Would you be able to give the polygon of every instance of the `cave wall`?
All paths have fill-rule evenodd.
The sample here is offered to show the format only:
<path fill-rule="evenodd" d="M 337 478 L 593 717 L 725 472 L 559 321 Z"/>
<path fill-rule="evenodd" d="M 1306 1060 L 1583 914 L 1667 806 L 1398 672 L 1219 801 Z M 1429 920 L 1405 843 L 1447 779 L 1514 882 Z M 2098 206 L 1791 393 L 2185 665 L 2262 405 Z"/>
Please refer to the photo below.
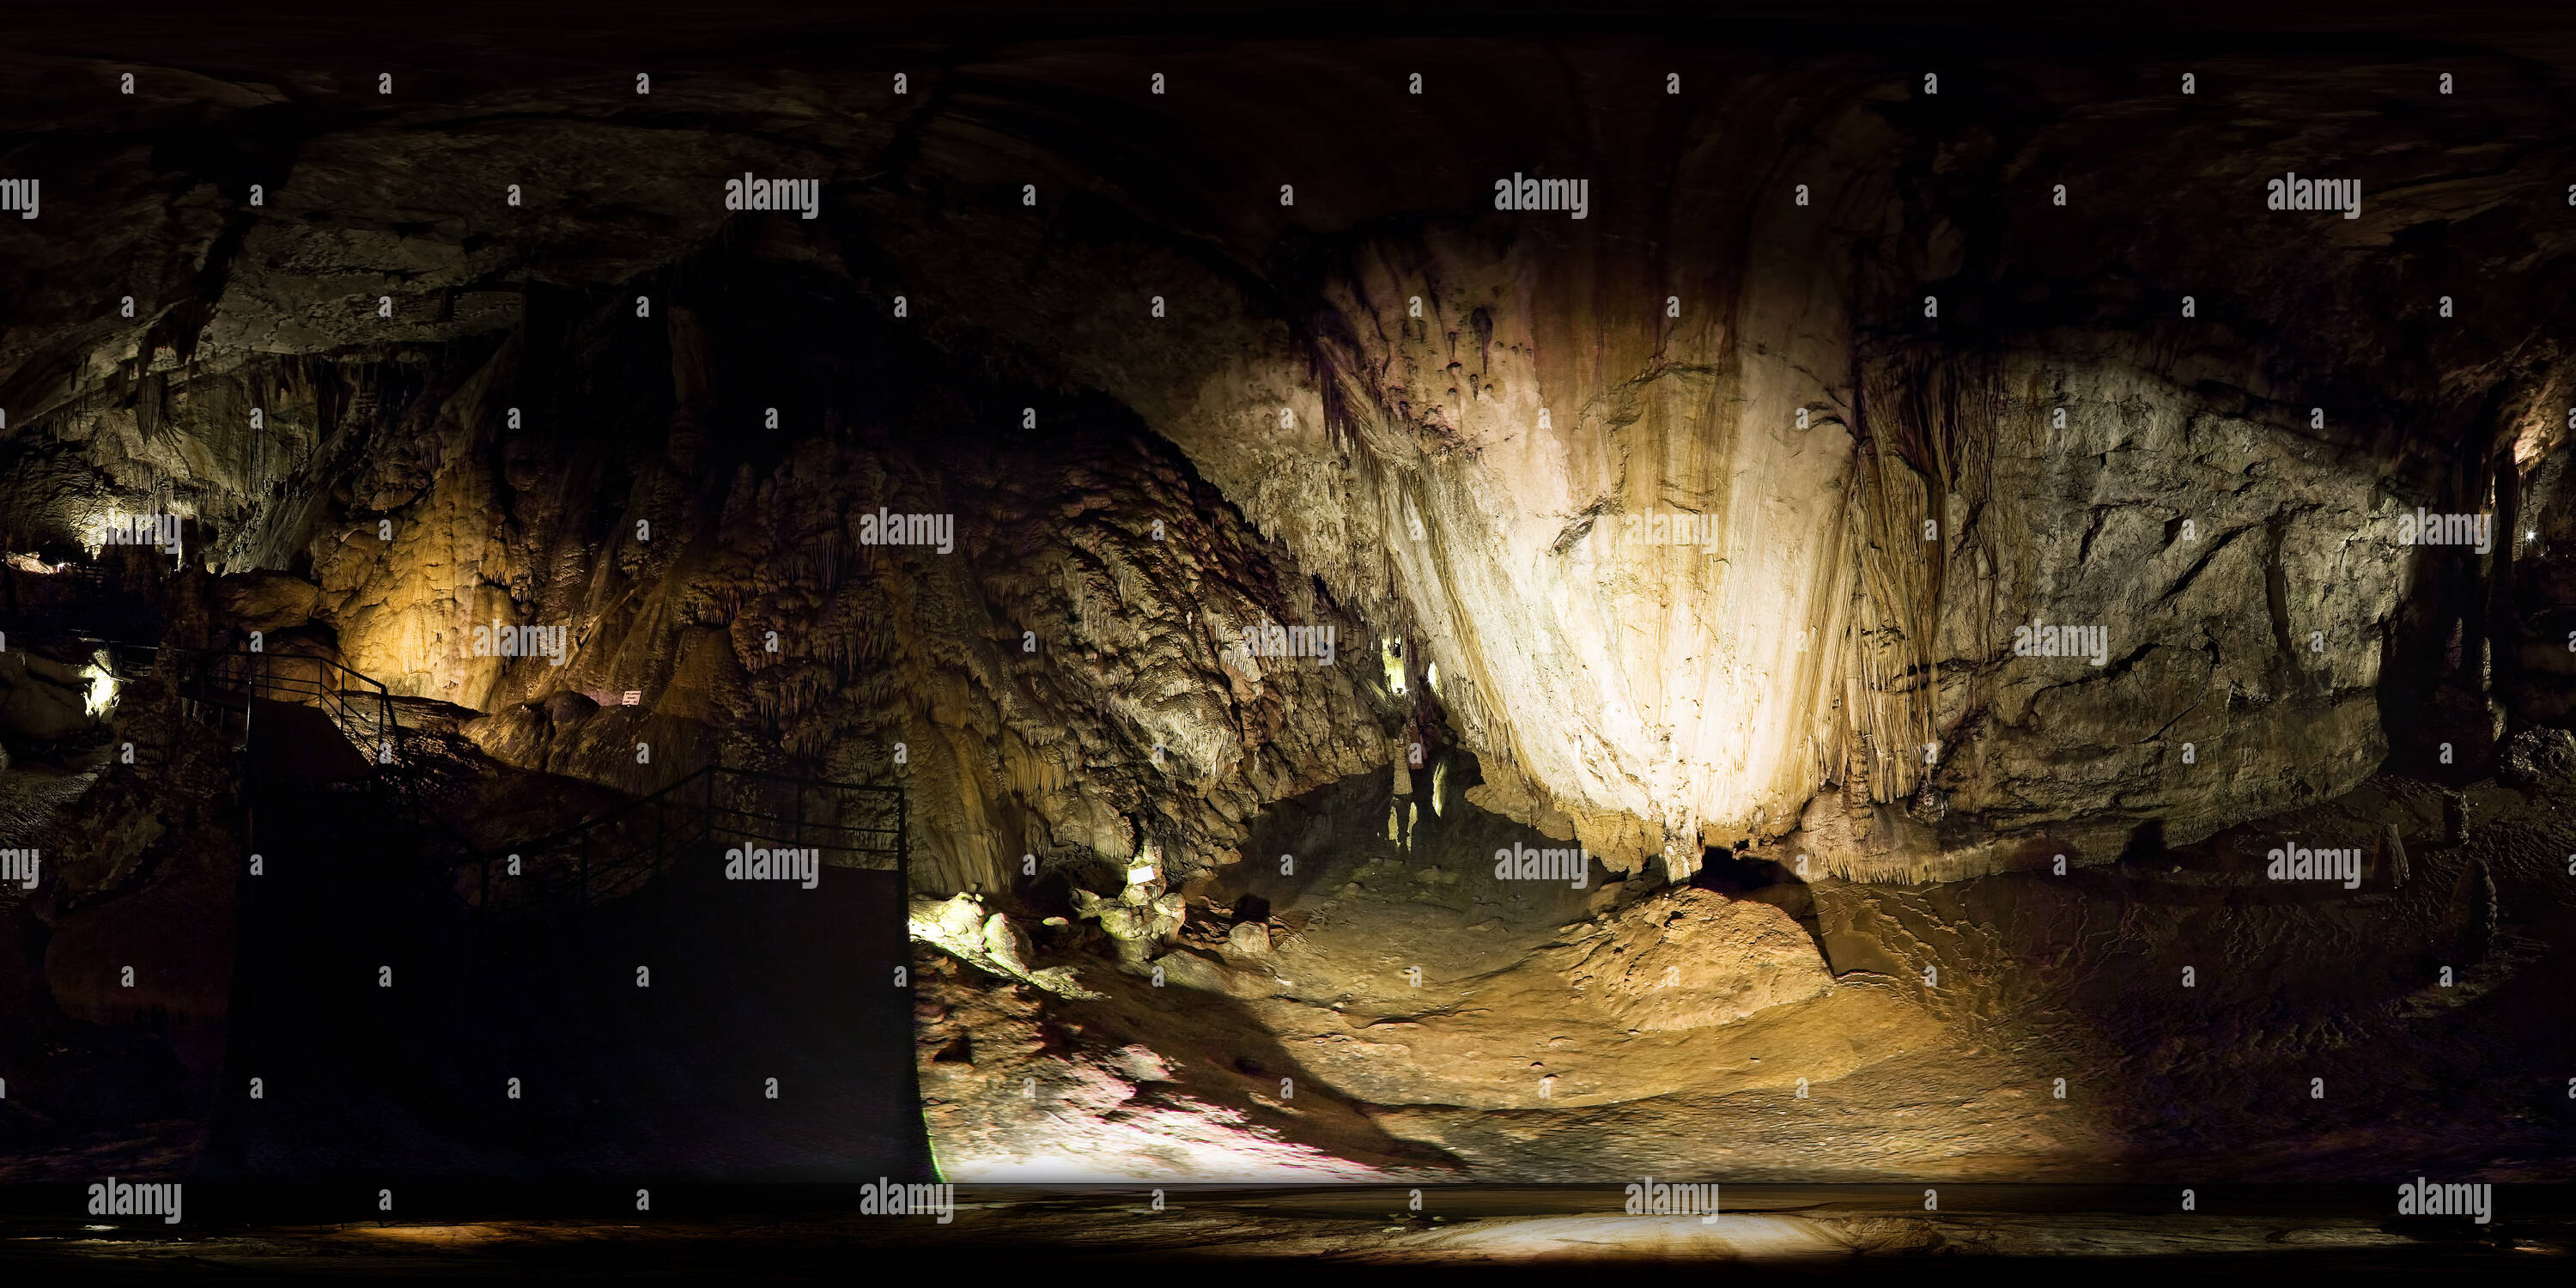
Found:
<path fill-rule="evenodd" d="M 939 357 L 878 326 L 748 315 L 745 303 L 824 288 L 752 253 L 705 272 L 737 281 L 694 307 L 664 295 L 666 323 L 620 334 L 631 299 L 547 302 L 562 320 L 516 330 L 478 366 L 392 394 L 370 366 L 335 374 L 380 399 L 298 561 L 319 585 L 309 617 L 330 629 L 342 659 L 401 693 L 470 708 L 464 731 L 502 760 L 643 792 L 709 759 L 909 785 L 924 888 L 999 890 L 1024 877 L 1023 854 L 1057 867 L 1129 861 L 1151 845 L 1187 869 L 1226 861 L 1259 803 L 1387 764 L 1399 703 L 1370 664 L 1373 635 L 1260 536 L 1172 449 L 1106 405 L 1049 393 L 1041 431 L 991 436 L 964 456 L 947 448 L 1005 409 L 962 405 Z M 1229 649 L 1241 630 L 1272 620 L 1336 624 L 1340 664 L 1247 658 Z M 477 655 L 476 627 L 563 625 L 565 659 Z M 881 510 L 945 516 L 946 548 L 876 546 L 862 525 Z M 806 380 L 777 379 L 763 367 L 793 347 Z M 850 352 L 879 355 L 856 369 L 833 369 Z"/>
<path fill-rule="evenodd" d="M 1521 115 L 1467 120 L 1393 99 L 1403 52 L 1306 73 L 1372 151 L 1335 158 L 1272 228 L 1257 278 L 1214 256 L 1176 263 L 1151 220 L 1106 211 L 1035 224 L 982 214 L 965 240 L 937 212 L 946 190 L 879 217 L 885 241 L 932 283 L 975 277 L 961 245 L 1027 264 L 1102 258 L 1198 310 L 1177 338 L 1144 317 L 1144 285 L 1101 293 L 1084 274 L 936 298 L 1121 396 L 1350 596 L 1392 599 L 1453 683 L 1443 705 L 1490 763 L 1498 806 L 1573 830 L 1621 860 L 1809 824 L 1852 873 L 1966 873 L 2058 853 L 2105 862 L 2142 834 L 2183 843 L 2224 824 L 2348 790 L 2395 750 L 2411 768 L 2438 768 L 2441 741 L 2493 741 L 2407 685 L 2484 595 L 2459 593 L 2511 559 L 2400 546 L 2397 513 L 2493 508 L 2495 441 L 2525 438 L 2559 382 L 2555 347 L 2514 336 L 2565 283 L 2555 246 L 2510 223 L 2510 205 L 2546 196 L 2544 175 L 2497 161 L 2545 137 L 2547 104 L 2498 64 L 2470 120 L 2411 119 L 2398 149 L 2354 120 L 2316 126 L 2281 92 L 2191 102 L 2149 68 L 1996 74 L 1928 96 L 1877 68 L 1818 67 L 1794 77 L 1730 68 L 1725 90 L 1665 105 L 1606 95 L 1617 60 L 1552 62 L 1504 48 L 1491 75 L 1514 83 Z M 1273 142 L 1249 114 L 1147 125 L 1141 160 L 1093 156 L 1131 209 L 1178 183 L 1214 211 L 1228 147 Z M 1422 205 L 1473 206 L 1477 177 L 1536 164 L 1631 179 L 1587 218 L 1391 212 L 1361 192 L 1428 191 Z M 1012 95 L 1000 69 L 972 68 L 952 130 L 1036 168 L 1065 148 L 1072 93 Z M 2256 210 L 2272 164 L 2366 167 L 2375 196 L 2356 220 L 2211 216 L 2230 198 Z M 2103 625 L 2121 645 L 2092 672 L 2010 655 L 2012 628 L 2034 621 Z M 2370 102 L 2424 96 L 2397 66 L 2313 64 L 2289 79 Z M 2431 327 L 2440 291 L 2508 256 L 2551 267 L 2534 280 L 2484 283 L 2477 327 Z M 2168 169 L 2133 165 L 2139 119 L 2205 144 L 2180 166 L 2211 199 L 2176 200 Z M 1665 514 L 1696 524 L 1684 549 L 1614 539 L 1622 522 Z M 1259 215 L 1240 199 L 1196 232 L 1236 236 Z M 2253 65 L 2219 58 L 2200 75 L 2225 87 Z M 2403 695 L 2392 715 L 2376 690 L 2393 661 Z M 1303 361 L 1318 396 L 1281 386 Z M 1822 788 L 1841 818 L 1801 815 Z M 2419 301 L 2393 322 L 2376 299 Z"/>
<path fill-rule="evenodd" d="M 2567 287 L 2563 238 L 2519 214 L 2550 197 L 2551 80 L 2497 56 L 2458 60 L 2474 95 L 2439 105 L 2396 45 L 2260 58 L 2217 35 L 2160 59 L 2014 61 L 1945 46 L 1942 92 L 1927 94 L 1908 58 L 1675 47 L 1665 61 L 1614 43 L 1122 46 L 1068 40 L 741 80 L 668 76 L 645 112 L 622 83 L 482 72 L 383 104 L 331 73 L 167 72 L 102 108 L 105 65 L 22 53 L 13 66 L 64 104 L 36 153 L 89 233 L 0 221 L 0 286 L 19 304 L 0 346 L 12 543 L 73 540 L 110 502 L 188 513 L 225 570 L 288 568 L 322 587 L 317 616 L 360 670 L 486 714 L 477 737 L 508 757 L 642 789 L 632 744 L 790 759 L 856 778 L 892 773 L 895 742 L 935 806 L 936 883 L 961 889 L 1046 846 L 1124 858 L 1152 831 L 1220 852 L 1250 801 L 1379 764 L 1410 703 L 1430 701 L 1486 767 L 1488 801 L 1627 864 L 1747 834 L 1814 833 L 1858 873 L 1974 870 L 2061 849 L 2101 862 L 2145 827 L 2177 839 L 2324 794 L 2485 723 L 2493 687 L 2541 719 L 2564 718 L 2567 664 L 2526 631 L 2572 595 L 2515 556 L 2397 550 L 2387 523 L 2400 509 L 2505 507 L 2532 471 L 2534 512 L 2553 515 L 2562 354 L 2543 324 Z M 1228 633 L 1263 619 L 1341 623 L 1348 664 L 1307 674 L 1228 664 Z M 954 564 L 855 548 L 857 509 L 899 502 L 958 515 Z M 2287 168 L 2363 179 L 2362 217 L 2264 215 L 2261 182 Z M 716 178 L 749 171 L 825 178 L 819 215 L 726 215 Z M 569 665 L 473 657 L 459 634 L 490 620 L 567 624 L 579 642 Z M 2105 667 L 2012 657 L 2010 629 L 2037 617 L 2110 629 Z M 1587 214 L 1492 211 L 1492 181 L 1516 173 L 1587 177 Z M 855 346 L 963 395 L 868 398 L 825 377 Z M 1373 666 L 1378 635 L 1403 639 L 1414 692 L 1397 702 Z M 1657 545 L 1628 525 L 1662 516 L 1690 538 Z"/>

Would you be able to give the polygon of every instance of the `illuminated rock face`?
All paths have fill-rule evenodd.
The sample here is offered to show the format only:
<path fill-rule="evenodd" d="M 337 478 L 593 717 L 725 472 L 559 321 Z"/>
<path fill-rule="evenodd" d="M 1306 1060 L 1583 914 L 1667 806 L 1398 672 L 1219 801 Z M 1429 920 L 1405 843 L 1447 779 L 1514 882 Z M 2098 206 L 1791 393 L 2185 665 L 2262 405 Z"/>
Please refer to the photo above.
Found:
<path fill-rule="evenodd" d="M 1848 575 L 1842 528 L 1853 443 L 1831 398 L 1795 372 L 1835 366 L 1836 305 L 1806 282 L 1756 279 L 1731 296 L 1696 288 L 1678 320 L 1653 305 L 1650 280 L 1588 260 L 1578 273 L 1531 247 L 1495 265 L 1442 256 L 1356 284 L 1339 298 L 1351 333 L 1379 337 L 1352 365 L 1380 374 L 1369 401 L 1391 415 L 1350 445 L 1408 616 L 1420 623 L 1423 661 L 1445 663 L 1442 699 L 1489 762 L 1510 765 L 1569 816 L 1586 843 L 1623 866 L 1781 821 L 1816 788 L 1830 753 Z M 1552 302 L 1608 295 L 1648 306 L 1559 308 Z M 1426 298 L 1418 321 L 1408 283 L 1468 283 Z M 1773 343 L 1730 345 L 1749 330 Z"/>
<path fill-rule="evenodd" d="M 1437 702 L 1496 777 L 1569 816 L 1587 843 L 1619 864 L 1749 829 L 1779 831 L 1831 766 L 1851 576 L 1845 514 L 1854 445 L 1836 401 L 1793 373 L 1848 364 L 1823 330 L 1836 306 L 1802 281 L 1764 281 L 1788 301 L 1699 297 L 1679 323 L 1652 307 L 1633 320 L 1545 303 L 1580 288 L 1533 249 L 1478 261 L 1461 245 L 1346 288 L 1330 328 L 1373 339 L 1334 360 L 1334 416 L 1285 354 L 1256 366 L 1214 386 L 1119 389 L 1263 527 L 1277 533 L 1347 601 L 1404 624 L 1409 700 L 1424 701 L 1428 666 L 1441 667 Z M 1778 337 L 1765 351 L 1730 349 L 1729 338 L 1750 325 Z M 1417 298 L 1428 279 L 1454 285 Z"/>
<path fill-rule="evenodd" d="M 1644 1032 L 1680 1031 L 1737 1022 L 1771 1006 L 1802 1002 L 1832 991 L 1832 977 L 1801 927 L 1778 908 L 1758 902 L 1728 900 L 1703 890 L 1684 888 L 1668 902 L 1637 905 L 1610 919 L 1572 932 L 1563 968 L 1565 979 L 1580 1000 L 1634 1030 Z"/>
<path fill-rule="evenodd" d="M 2127 226 L 2031 227 L 2022 213 L 1936 193 L 1946 184 L 2001 183 L 2009 155 L 1989 136 L 1927 160 L 1896 113 L 1822 108 L 1790 144 L 1743 115 L 1714 120 L 1666 188 L 1596 205 L 1585 222 L 1497 213 L 1346 234 L 1293 312 L 1132 229 L 1102 252 L 1183 305 L 1188 325 L 1161 329 L 1077 290 L 964 289 L 940 302 L 1132 406 L 1346 602 L 1405 634 L 1414 676 L 1441 665 L 1440 706 L 1486 767 L 1485 802 L 1628 865 L 1659 856 L 1685 870 L 1702 843 L 1803 831 L 1833 869 L 1854 875 L 1962 875 L 2053 858 L 2105 862 L 2142 837 L 2182 843 L 2229 822 L 2344 791 L 2390 754 L 2375 694 L 2385 654 L 2417 660 L 2457 594 L 2415 584 L 2425 560 L 2393 544 L 2389 444 L 2336 414 L 2312 429 L 2302 403 L 2338 397 L 2280 372 L 2360 357 L 2349 338 L 2297 341 L 2297 357 L 2226 344 L 2226 326 L 2174 346 L 2090 325 L 2056 272 L 2005 254 L 2001 241 L 2027 235 L 2101 280 L 2126 280 Z M 2222 279 L 2228 253 L 2271 254 L 2329 281 L 2338 242 L 2249 246 L 2241 228 L 2190 242 L 2135 178 L 2097 175 L 2110 209 L 2143 211 L 2178 277 Z M 2102 663 L 2013 653 L 2016 626 L 2098 626 L 2117 647 Z M 964 279 L 973 265 L 914 227 L 933 212 L 896 203 L 886 227 L 900 257 Z M 1332 186 L 1301 190 L 1339 213 L 1381 175 L 1357 159 Z M 975 234 L 1042 261 L 1049 248 L 1004 220 L 973 220 Z M 2482 486 L 2415 459 L 2409 493 Z M 1741 197 L 1743 174 L 1780 176 L 1780 201 Z M 2002 321 L 1996 295 L 2042 298 L 2046 305 Z M 1607 150 L 1672 144 L 1658 123 Z M 2293 311 L 2303 301 L 2276 293 L 2230 307 Z M 2391 384 L 2436 397 L 2412 369 Z"/>
<path fill-rule="evenodd" d="M 1166 428 L 1260 522 L 1277 528 L 1348 597 L 1415 624 L 1411 673 L 1444 662 L 1443 709 L 1485 761 L 1496 808 L 1577 833 L 1616 864 L 1794 828 L 1820 789 L 1833 798 L 1809 828 L 1839 872 L 1963 875 L 2058 852 L 2104 862 L 2151 822 L 2182 843 L 2238 819 L 2345 791 L 2387 754 L 2376 705 L 2380 648 L 2413 571 L 2370 454 L 2315 442 L 2121 359 L 2018 354 L 1864 392 L 1808 376 L 1851 367 L 1857 342 L 1811 273 L 1756 267 L 1721 323 L 1629 326 L 1596 310 L 1548 314 L 1531 301 L 1570 293 L 1538 251 L 1512 250 L 1499 264 L 1436 257 L 1340 294 L 1333 332 L 1372 337 L 1345 361 L 1376 376 L 1339 432 L 1283 391 L 1287 415 L 1198 403 Z M 2102 631 L 2099 660 L 2016 636 L 2071 626 Z M 1480 283 L 1416 301 L 1405 282 Z M 1947 465 L 1922 463 L 1936 439 Z"/>
<path fill-rule="evenodd" d="M 24 324 L 0 339 L 18 436 L 60 448 L 13 457 L 17 539 L 74 534 L 113 501 L 176 496 L 221 568 L 309 571 L 348 658 L 403 690 L 490 712 L 533 746 L 528 702 L 640 689 L 711 739 L 813 711 L 832 688 L 881 759 L 898 726 L 890 694 L 847 695 L 849 656 L 889 656 L 839 612 L 822 571 L 762 579 L 813 552 L 813 507 L 857 476 L 820 459 L 723 479 L 704 467 L 793 380 L 709 356 L 787 352 L 760 328 L 792 297 L 891 322 L 953 364 L 958 388 L 1049 388 L 1168 441 L 1261 538 L 1295 595 L 1154 594 L 1113 556 L 1075 578 L 1119 605 L 1083 634 L 1160 660 L 1095 666 L 1030 718 L 1123 705 L 1119 757 L 1161 746 L 1222 775 L 1251 733 L 1294 728 L 1275 787 L 1317 784 L 1385 753 L 1384 729 L 1427 703 L 1485 766 L 1484 800 L 1628 866 L 1688 867 L 1701 843 L 1803 830 L 1845 872 L 1968 872 L 2064 852 L 2094 863 L 2156 828 L 2170 841 L 2348 786 L 2382 757 L 2494 741 L 2492 689 L 2547 719 L 2569 708 L 2564 656 L 2533 644 L 2481 667 L 2497 571 L 2390 546 L 2397 511 L 2509 509 L 2513 462 L 2550 490 L 2557 432 L 2531 401 L 2562 360 L 2545 337 L 2506 355 L 2493 335 L 2547 335 L 2554 287 L 2533 278 L 2482 298 L 2479 324 L 2391 344 L 2386 301 L 2447 292 L 2459 258 L 2552 263 L 2562 236 L 2477 222 L 2547 190 L 2547 175 L 2481 158 L 2553 134 L 2547 113 L 2503 103 L 2473 141 L 2380 120 L 2301 124 L 2301 173 L 2369 173 L 2361 218 L 2303 222 L 2260 205 L 2279 158 L 2235 146 L 2213 117 L 2146 132 L 2132 118 L 2173 107 L 2164 88 L 2046 83 L 2017 99 L 1970 76 L 1937 100 L 1863 70 L 1745 65 L 1673 94 L 1632 54 L 1498 43 L 1474 81 L 1403 96 L 1407 51 L 1360 47 L 1321 61 L 1173 51 L 1150 71 L 1228 92 L 1138 117 L 1130 55 L 1083 46 L 920 77 L 917 115 L 857 106 L 826 78 L 714 90 L 667 107 L 699 128 L 644 129 L 598 85 L 546 85 L 555 116 L 531 124 L 518 91 L 453 105 L 439 123 L 336 118 L 308 139 L 231 241 L 215 195 L 239 176 L 123 169 L 76 254 L 0 220 Z M 960 886 L 1014 858 L 1013 797 L 1056 796 L 1099 758 L 1037 752 L 992 697 L 1005 638 L 940 642 L 987 628 L 946 591 L 906 604 L 914 744 L 948 744 Z M 1318 686 L 1401 699 L 1298 707 L 1277 667 L 1223 663 L 1222 634 L 1313 603 L 1316 589 L 1362 640 L 1401 639 L 1407 691 L 1379 683 L 1364 643 Z M 734 596 L 787 596 L 840 637 L 816 670 L 769 677 Z M 821 217 L 726 215 L 712 178 L 744 170 L 823 179 Z M 274 90 L 198 79 L 137 94 L 137 110 L 199 110 L 218 133 L 280 106 Z M 1114 860 L 1133 852 L 1142 779 L 1115 803 L 1050 806 L 1055 832 Z M 471 630 L 494 622 L 567 627 L 579 655 L 564 668 L 471 652 Z M 491 236 L 493 175 L 544 170 L 587 160 L 514 216 L 510 257 Z M 1496 179 L 1536 173 L 1587 181 L 1584 211 L 1495 208 Z M 2013 655 L 2015 626 L 2103 628 L 2108 658 Z M 632 731 L 601 726 L 535 752 L 600 775 Z M 712 572 L 630 532 L 653 516 L 728 550 Z M 86 286 L 108 263 L 131 264 L 140 311 L 102 315 Z M 785 114 L 810 151 L 751 141 L 736 113 Z M 2173 199 L 2175 166 L 2123 163 L 2149 145 L 2192 156 L 2193 201 Z M 2542 569 L 2519 611 L 2576 600 L 2576 583 Z M 976 406 L 955 437 L 1017 425 L 1018 406 Z M 2257 123 L 2297 114 L 2266 99 L 2230 109 Z M 2415 169 L 2370 170 L 2411 139 Z M 1079 510 L 1124 535 L 1128 513 Z"/>
<path fill-rule="evenodd" d="M 1941 551 L 1942 594 L 1934 629 L 1940 681 L 1929 701 L 1933 736 L 1943 740 L 1928 819 L 1956 810 L 1978 821 L 1938 839 L 1952 875 L 2071 854 L 2076 862 L 2107 860 L 2150 824 L 2171 844 L 2190 843 L 2238 820 L 2337 796 L 2374 771 L 2388 752 L 2378 700 L 2384 641 L 2409 583 L 2411 552 L 2394 544 L 2396 510 L 2368 456 L 2327 450 L 2130 366 L 2025 358 L 1997 371 L 1990 462 Z"/>
<path fill-rule="evenodd" d="M 1310 315 L 1273 318 L 1223 273 L 1143 246 L 1118 246 L 1188 309 L 1188 326 L 1159 331 L 1064 294 L 966 291 L 942 303 L 1119 395 L 1351 605 L 1402 630 L 1416 689 L 1436 663 L 1446 717 L 1486 762 L 1493 799 L 1529 819 L 1555 818 L 1620 867 L 1667 853 L 1683 871 L 1704 838 L 1783 828 L 1837 764 L 1852 562 L 1846 527 L 1854 445 L 1840 376 L 1853 365 L 1841 283 L 1821 268 L 1842 252 L 1842 231 L 1797 210 L 1686 212 L 1632 205 L 1565 228 L 1470 222 L 1352 246 L 1316 287 Z M 954 250 L 910 235 L 910 219 L 889 221 L 895 251 L 909 262 L 955 265 Z M 1638 237 L 1666 240 L 1693 269 L 1677 279 L 1632 253 Z M 1697 162 L 1714 170 L 1753 158 L 1727 153 Z M 1883 130 L 1854 117 L 1863 148 Z M 1025 233 L 978 225 L 1007 245 Z"/>

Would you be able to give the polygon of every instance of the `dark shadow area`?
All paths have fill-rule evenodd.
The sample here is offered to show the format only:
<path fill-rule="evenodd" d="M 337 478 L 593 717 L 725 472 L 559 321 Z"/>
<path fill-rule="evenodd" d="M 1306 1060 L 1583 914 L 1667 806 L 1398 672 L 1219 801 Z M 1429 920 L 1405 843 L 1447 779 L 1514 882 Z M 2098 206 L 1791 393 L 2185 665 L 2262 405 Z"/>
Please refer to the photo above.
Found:
<path fill-rule="evenodd" d="M 245 879 L 227 1072 L 205 1174 L 211 1179 L 279 1181 L 621 1181 L 636 1177 L 745 1181 L 806 1181 L 925 1177 L 930 1163 L 913 1090 L 910 990 L 896 972 L 907 960 L 891 873 L 823 867 L 816 887 L 724 880 L 722 852 L 705 848 L 636 894 L 577 909 L 478 914 L 455 901 L 438 873 L 405 872 L 396 847 L 348 847 L 364 830 L 341 822 L 294 837 L 270 832 L 267 874 Z"/>

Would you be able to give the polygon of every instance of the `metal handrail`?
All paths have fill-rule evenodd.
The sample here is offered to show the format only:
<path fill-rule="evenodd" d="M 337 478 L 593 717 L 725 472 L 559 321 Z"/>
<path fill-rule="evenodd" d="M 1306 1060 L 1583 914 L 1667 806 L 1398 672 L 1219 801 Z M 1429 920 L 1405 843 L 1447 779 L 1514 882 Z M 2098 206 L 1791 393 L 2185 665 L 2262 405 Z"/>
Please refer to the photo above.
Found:
<path fill-rule="evenodd" d="M 658 877 L 667 858 L 718 837 L 766 840 L 759 823 L 794 828 L 794 844 L 835 854 L 890 857 L 900 884 L 909 887 L 908 800 L 900 784 L 855 783 L 716 764 L 703 765 L 643 797 L 622 803 L 593 818 L 506 845 L 475 848 L 419 799 L 405 776 L 378 772 L 367 781 L 391 789 L 424 826 L 447 835 L 456 858 L 448 864 L 451 888 L 469 867 L 480 868 L 475 909 L 492 910 L 491 865 L 502 857 L 577 848 L 577 872 L 570 881 L 533 874 L 533 902 L 545 902 L 570 890 L 587 905 L 601 875 L 613 882 L 636 875 L 642 859 Z M 154 671 L 187 700 L 250 716 L 256 700 L 286 701 L 319 708 L 352 743 L 377 747 L 371 765 L 390 764 L 405 735 L 384 684 L 333 659 L 306 654 L 196 650 L 174 646 L 120 644 L 121 648 L 154 654 Z M 748 808 L 718 796 L 719 778 L 743 785 L 793 788 L 796 803 L 793 817 Z M 883 826 L 840 822 L 853 799 L 892 811 L 892 824 Z M 649 808 L 653 823 L 651 838 L 621 836 L 620 829 L 639 823 Z M 806 806 L 819 793 L 830 817 L 815 819 Z"/>
<path fill-rule="evenodd" d="M 849 832 L 876 833 L 896 833 L 899 829 L 892 827 L 870 827 L 809 821 L 781 816 L 762 814 L 731 807 L 717 806 L 717 810 L 740 818 L 794 825 L 800 827 Z"/>
<path fill-rule="evenodd" d="M 522 872 L 537 879 L 512 909 L 544 904 L 571 893 L 586 905 L 603 878 L 613 885 L 642 875 L 645 860 L 657 877 L 667 859 L 720 836 L 758 841 L 767 837 L 743 823 L 764 822 L 795 826 L 797 845 L 830 853 L 891 857 L 900 880 L 908 884 L 908 812 L 903 790 L 895 784 L 857 784 L 718 765 L 703 765 L 645 796 L 617 805 L 601 815 L 540 836 L 477 851 L 454 866 L 459 875 L 468 865 L 477 869 L 475 905 L 479 911 L 492 911 L 491 867 L 506 857 L 529 858 L 572 850 L 578 869 L 570 880 Z M 811 792 L 844 793 L 878 800 L 878 808 L 893 808 L 893 826 L 876 827 L 772 815 L 719 801 L 715 787 L 720 777 L 796 788 L 800 816 Z M 620 829 L 640 823 L 645 811 L 653 813 L 651 837 L 624 837 Z M 810 830 L 849 834 L 847 843 L 809 842 L 804 834 Z M 858 843 L 859 835 L 891 838 L 881 843 Z M 676 810 L 680 826 L 675 834 L 671 817 Z"/>

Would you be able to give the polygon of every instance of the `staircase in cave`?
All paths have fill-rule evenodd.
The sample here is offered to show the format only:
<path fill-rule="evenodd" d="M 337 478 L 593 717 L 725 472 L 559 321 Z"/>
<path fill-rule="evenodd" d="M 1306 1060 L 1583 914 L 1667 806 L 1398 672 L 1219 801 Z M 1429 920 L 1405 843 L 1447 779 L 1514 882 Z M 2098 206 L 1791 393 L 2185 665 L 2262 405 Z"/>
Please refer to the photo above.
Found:
<path fill-rule="evenodd" d="M 262 1100 L 233 1095 L 219 1112 L 210 1155 L 219 1173 L 256 1179 L 412 1178 L 563 1183 L 611 1177 L 783 1181 L 927 1175 L 930 1166 L 914 1075 L 902 794 L 899 788 L 819 782 L 712 765 L 574 828 L 500 847 L 470 847 L 429 808 L 423 769 L 380 686 L 365 680 L 355 701 L 252 699 L 248 711 L 253 828 L 265 873 L 242 878 L 228 1088 L 264 1079 Z M 814 868 L 815 883 L 728 880 L 726 851 L 777 847 L 837 857 L 842 865 Z"/>

